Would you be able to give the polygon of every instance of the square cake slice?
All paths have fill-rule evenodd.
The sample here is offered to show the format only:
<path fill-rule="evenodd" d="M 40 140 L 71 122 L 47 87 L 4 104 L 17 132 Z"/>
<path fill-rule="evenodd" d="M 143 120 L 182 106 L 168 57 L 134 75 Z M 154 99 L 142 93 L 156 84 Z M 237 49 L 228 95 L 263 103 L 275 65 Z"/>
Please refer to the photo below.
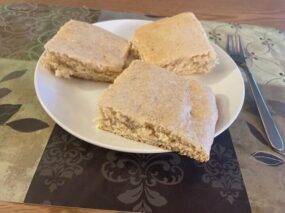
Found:
<path fill-rule="evenodd" d="M 166 70 L 156 65 L 147 64 L 137 60 L 132 62 L 128 68 L 104 91 L 99 101 L 100 115 L 98 123 L 98 128 L 120 135 L 127 138 L 177 152 L 203 162 L 208 160 L 215 132 L 215 127 L 218 116 L 215 97 L 211 90 L 196 80 L 184 78 Z"/>
<path fill-rule="evenodd" d="M 114 34 L 94 25 L 79 21 L 71 20 L 63 25 L 53 38 L 46 43 L 44 56 L 42 60 L 43 65 L 49 70 L 54 72 L 56 76 L 68 78 L 72 76 L 84 79 L 111 82 L 121 73 L 126 63 L 130 47 L 130 43 L 126 40 Z"/>
<path fill-rule="evenodd" d="M 132 51 L 141 59 L 148 63 L 155 64 L 181 75 L 188 75 L 194 73 L 208 73 L 216 63 L 216 54 L 208 39 L 206 34 L 202 26 L 193 13 L 188 12 L 186 13 L 182 13 L 172 17 L 162 19 L 143 26 L 136 30 L 132 38 Z"/>

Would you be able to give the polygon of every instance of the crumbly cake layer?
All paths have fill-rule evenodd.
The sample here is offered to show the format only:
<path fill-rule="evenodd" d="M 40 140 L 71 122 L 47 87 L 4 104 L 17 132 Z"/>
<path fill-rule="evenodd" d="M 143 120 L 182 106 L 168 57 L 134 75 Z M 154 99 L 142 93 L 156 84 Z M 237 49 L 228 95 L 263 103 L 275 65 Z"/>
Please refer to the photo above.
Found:
<path fill-rule="evenodd" d="M 174 72 L 180 75 L 187 75 L 195 73 L 206 73 L 210 71 L 213 67 L 215 63 L 211 58 L 210 54 L 209 53 L 207 54 L 199 55 L 191 57 L 189 57 L 179 58 L 168 63 L 162 64 L 160 64 L 160 66 L 166 69 Z"/>
<path fill-rule="evenodd" d="M 99 69 L 93 64 L 87 63 L 82 63 L 82 62 L 75 59 L 70 58 L 66 55 L 62 55 L 54 52 L 50 52 L 46 51 L 44 54 L 44 57 L 42 61 L 43 66 L 47 69 L 55 73 L 56 76 L 65 78 L 76 77 L 88 80 L 92 80 L 108 82 L 113 82 L 116 77 L 121 73 L 118 72 L 109 72 L 111 71 L 98 72 Z"/>
<path fill-rule="evenodd" d="M 120 75 L 108 89 L 104 91 L 99 101 L 99 107 L 101 111 L 98 127 L 131 139 L 140 141 L 177 152 L 188 156 L 200 161 L 208 161 L 209 155 L 215 132 L 215 126 L 217 119 L 217 109 L 214 95 L 210 89 L 196 80 L 184 78 L 155 65 L 147 64 L 141 61 L 133 61 L 129 67 Z"/>
<path fill-rule="evenodd" d="M 57 76 L 64 77 L 74 76 L 86 79 L 109 81 L 113 81 L 116 76 L 123 70 L 126 64 L 130 47 L 130 43 L 126 40 L 99 27 L 79 21 L 72 20 L 63 25 L 52 39 L 46 43 L 45 47 L 47 54 L 44 55 L 43 60 L 47 68 L 53 69 Z"/>
<path fill-rule="evenodd" d="M 209 73 L 216 62 L 216 54 L 208 39 L 206 34 L 202 26 L 193 13 L 183 13 L 169 18 L 165 18 L 145 25 L 136 30 L 132 39 L 132 51 L 138 54 L 142 60 L 149 63 L 158 65 L 176 73 L 182 75 L 186 75 L 194 73 Z"/>
<path fill-rule="evenodd" d="M 205 162 L 209 160 L 209 155 L 207 155 L 201 146 L 194 145 L 188 142 L 180 136 L 174 134 L 170 131 L 160 126 L 155 126 L 150 123 L 140 123 L 132 119 L 127 116 L 113 110 L 113 109 L 107 107 L 105 108 L 101 108 L 101 118 L 99 123 L 98 128 L 114 133 L 129 139 L 141 142 L 159 147 L 165 149 L 173 151 L 178 152 L 183 155 L 193 158 L 201 162 Z"/>

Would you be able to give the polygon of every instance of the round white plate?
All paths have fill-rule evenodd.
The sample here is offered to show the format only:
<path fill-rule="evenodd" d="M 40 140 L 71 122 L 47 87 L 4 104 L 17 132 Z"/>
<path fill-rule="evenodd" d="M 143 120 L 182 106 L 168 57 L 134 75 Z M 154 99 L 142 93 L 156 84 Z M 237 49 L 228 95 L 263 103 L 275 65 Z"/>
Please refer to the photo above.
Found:
<path fill-rule="evenodd" d="M 102 147 L 119 151 L 138 153 L 159 153 L 168 151 L 156 147 L 126 139 L 108 132 L 97 129 L 93 120 L 98 116 L 98 109 L 97 102 L 103 90 L 108 87 L 108 83 L 102 83 L 77 79 L 67 79 L 54 77 L 54 74 L 44 69 L 38 61 L 35 72 L 35 89 L 39 100 L 45 110 L 53 120 L 68 132 L 81 139 L 88 142 Z M 204 82 L 211 87 L 215 94 L 217 99 L 219 114 L 219 118 L 216 128 L 216 136 L 221 133 L 230 126 L 240 112 L 244 98 L 244 81 L 238 68 L 231 58 L 219 47 L 213 44 L 214 48 L 218 55 L 219 63 L 210 74 L 202 75 L 196 75 L 194 76 Z M 144 20 L 116 20 L 97 23 L 95 24 L 125 38 L 130 38 L 135 29 L 149 22 Z"/>

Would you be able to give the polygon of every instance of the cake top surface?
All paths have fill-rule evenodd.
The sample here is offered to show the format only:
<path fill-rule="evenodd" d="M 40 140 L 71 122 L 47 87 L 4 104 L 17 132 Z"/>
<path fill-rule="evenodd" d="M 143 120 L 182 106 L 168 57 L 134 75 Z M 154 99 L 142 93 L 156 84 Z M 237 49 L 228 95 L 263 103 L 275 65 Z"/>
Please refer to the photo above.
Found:
<path fill-rule="evenodd" d="M 184 78 L 168 71 L 155 65 L 147 64 L 138 60 L 132 62 L 130 66 L 122 73 L 106 91 L 104 91 L 99 102 L 99 107 L 108 107 L 127 116 L 132 119 L 142 124 L 147 123 L 166 128 L 176 134 L 180 135 L 188 141 L 196 143 L 209 153 L 214 135 L 217 113 L 215 98 L 210 89 L 196 80 Z"/>
<path fill-rule="evenodd" d="M 74 20 L 71 20 L 64 24 L 52 39 L 46 43 L 45 48 L 48 51 L 66 55 L 71 58 L 79 60 L 85 63 L 91 63 L 96 64 L 99 68 L 105 66 L 110 67 L 110 70 L 122 69 L 124 65 L 128 52 L 130 45 L 128 41 L 116 35 L 101 28 L 88 23 L 83 22 Z"/>
<path fill-rule="evenodd" d="M 175 60 L 180 58 L 196 56 L 197 55 L 210 54 L 213 56 L 215 55 L 214 51 L 208 40 L 207 36 L 201 24 L 197 19 L 193 13 L 188 12 L 165 18 L 159 20 L 145 25 L 136 30 L 133 36 L 132 41 L 135 47 L 139 52 L 140 56 L 146 61 L 150 63 L 157 64 L 164 64 L 171 60 Z"/>

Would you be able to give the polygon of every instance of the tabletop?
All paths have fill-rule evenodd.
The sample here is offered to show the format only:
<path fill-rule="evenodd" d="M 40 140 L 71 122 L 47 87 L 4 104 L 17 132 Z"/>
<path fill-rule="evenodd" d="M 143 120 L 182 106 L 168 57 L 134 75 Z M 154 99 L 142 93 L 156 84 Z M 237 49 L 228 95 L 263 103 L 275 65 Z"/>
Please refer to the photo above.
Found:
<path fill-rule="evenodd" d="M 149 0 L 110 0 L 106 1 L 102 0 L 85 0 L 81 1 L 75 0 L 40 0 L 42 1 L 34 0 L 26 0 L 23 2 L 32 2 L 34 3 L 41 2 L 45 4 L 54 4 L 64 6 L 80 7 L 84 6 L 95 9 L 104 9 L 122 12 L 137 12 L 150 15 L 159 16 L 169 16 L 185 11 L 191 11 L 195 13 L 199 19 L 208 20 L 213 20 L 229 22 L 252 24 L 256 24 L 266 26 L 276 27 L 280 29 L 285 29 L 285 2 L 282 0 L 274 0 L 274 2 L 267 0 L 216 0 L 212 1 L 208 0 L 175 0 L 177 1 L 169 0 L 155 0 L 157 1 Z M 0 0 L 0 3 L 21 3 L 21 0 Z"/>
<path fill-rule="evenodd" d="M 231 127 L 216 138 L 212 147 L 211 158 L 208 163 L 202 164 L 174 153 L 152 154 L 135 154 L 112 151 L 89 144 L 71 135 L 56 124 L 45 112 L 38 101 L 33 84 L 34 69 L 39 57 L 43 51 L 43 46 L 67 20 L 76 19 L 92 23 L 100 21 L 125 18 L 157 20 L 153 15 L 168 15 L 163 12 L 155 13 L 155 9 L 146 15 L 140 7 L 135 8 L 134 4 L 124 5 L 124 10 L 114 3 L 112 7 L 118 11 L 106 10 L 107 5 L 99 5 L 104 9 L 97 9 L 87 0 L 87 5 L 93 8 L 80 6 L 74 1 L 70 1 L 71 7 L 49 4 L 46 0 L 45 4 L 28 3 L 22 4 L 0 4 L 0 136 L 0 201 L 98 209 L 108 209 L 120 211 L 155 212 L 283 212 L 285 207 L 285 152 L 274 152 L 269 146 L 257 109 L 245 79 L 246 92 L 244 105 L 240 114 Z M 283 56 L 285 52 L 285 34 L 282 28 L 284 23 L 282 15 L 274 22 L 278 28 L 210 20 L 206 12 L 201 20 L 210 40 L 225 49 L 227 34 L 237 33 L 242 37 L 249 55 L 248 64 L 257 80 L 283 138 L 285 138 L 285 62 Z M 168 12 L 174 13 L 185 4 L 185 2 Z M 261 20 L 258 25 L 268 24 Z M 273 9 L 272 4 L 268 9 Z"/>

